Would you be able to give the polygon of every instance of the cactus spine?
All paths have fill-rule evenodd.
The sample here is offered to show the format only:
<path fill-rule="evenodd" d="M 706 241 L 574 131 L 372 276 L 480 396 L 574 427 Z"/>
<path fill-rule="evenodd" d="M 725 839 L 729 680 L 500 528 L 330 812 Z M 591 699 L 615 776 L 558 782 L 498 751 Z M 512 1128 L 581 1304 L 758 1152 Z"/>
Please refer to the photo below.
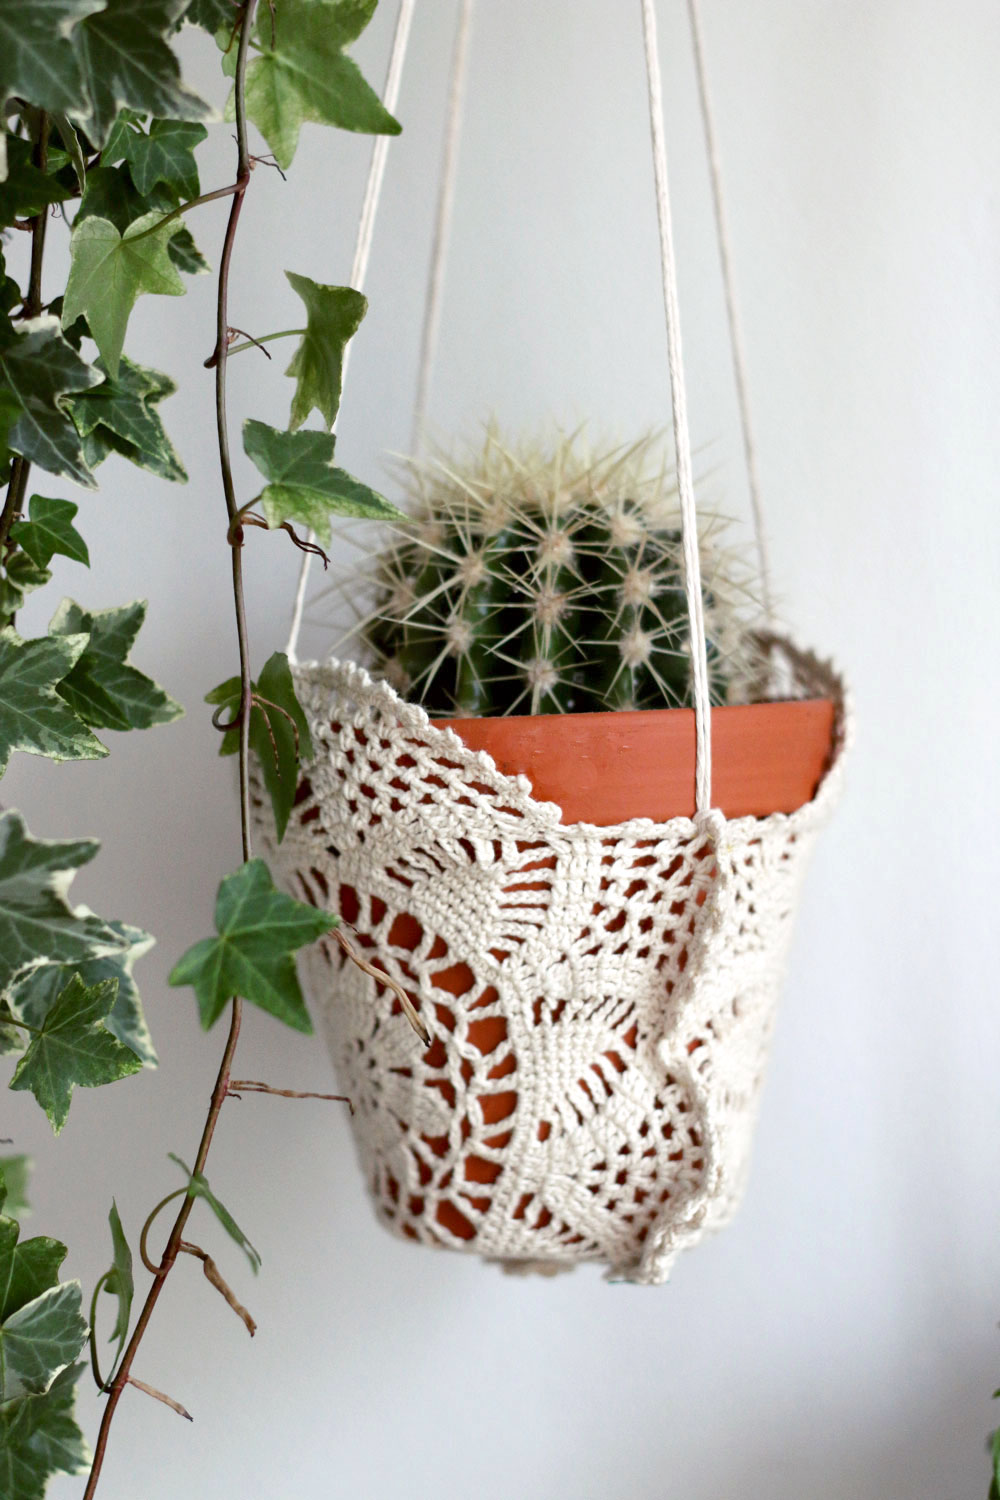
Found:
<path fill-rule="evenodd" d="M 683 584 L 680 529 L 671 474 L 662 463 L 650 467 L 650 441 L 597 458 L 585 453 L 579 436 L 563 439 L 551 451 L 509 451 L 489 432 L 483 451 L 464 468 L 439 460 L 410 469 L 416 480 L 414 528 L 376 561 L 376 612 L 364 632 L 383 672 L 408 697 L 436 715 L 457 716 L 594 711 L 684 706 L 690 703 L 688 623 Z M 755 675 L 756 649 L 748 627 L 756 612 L 747 573 L 718 542 L 719 522 L 709 519 L 700 535 L 713 702 L 732 701 Z"/>

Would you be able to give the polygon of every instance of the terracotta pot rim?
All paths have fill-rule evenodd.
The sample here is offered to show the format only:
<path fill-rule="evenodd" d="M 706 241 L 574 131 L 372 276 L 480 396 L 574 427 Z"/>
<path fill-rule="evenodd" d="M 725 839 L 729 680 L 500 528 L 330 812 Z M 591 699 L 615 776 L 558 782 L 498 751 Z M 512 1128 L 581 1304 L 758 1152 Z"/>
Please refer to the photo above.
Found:
<path fill-rule="evenodd" d="M 630 722 L 664 720 L 672 716 L 688 715 L 694 717 L 694 708 L 685 706 L 653 709 L 625 710 L 608 710 L 530 715 L 513 714 L 499 715 L 453 715 L 448 717 L 428 716 L 431 726 L 438 729 L 453 728 L 457 725 L 501 721 L 507 723 L 540 724 L 546 721 L 575 723 L 584 725 L 601 721 L 616 721 L 624 730 Z M 803 697 L 768 698 L 740 704 L 713 705 L 711 711 L 713 719 L 719 714 L 739 714 L 748 709 L 786 708 L 790 705 L 829 703 L 836 707 L 836 701 L 831 694 L 816 693 Z"/>

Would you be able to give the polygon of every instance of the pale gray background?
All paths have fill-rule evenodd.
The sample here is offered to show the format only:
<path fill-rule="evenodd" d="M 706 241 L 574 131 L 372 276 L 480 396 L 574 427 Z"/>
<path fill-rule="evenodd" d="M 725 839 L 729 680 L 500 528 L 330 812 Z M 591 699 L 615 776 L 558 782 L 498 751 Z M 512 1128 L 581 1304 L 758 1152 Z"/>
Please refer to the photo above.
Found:
<path fill-rule="evenodd" d="M 555 1282 L 508 1280 L 471 1260 L 404 1247 L 377 1227 L 366 1204 L 341 1108 L 252 1098 L 226 1107 L 209 1175 L 264 1253 L 257 1281 L 204 1213 L 197 1228 L 261 1323 L 254 1345 L 191 1263 L 174 1275 L 136 1369 L 193 1410 L 193 1427 L 136 1393 L 123 1403 L 102 1490 L 108 1500 L 202 1497 L 388 1500 L 715 1500 L 981 1500 L 991 1391 L 1000 1381 L 1000 1021 L 997 1006 L 996 701 L 1000 351 L 1000 12 L 993 0 L 705 0 L 705 31 L 724 157 L 774 559 L 789 623 L 845 666 L 855 690 L 860 727 L 844 804 L 816 854 L 801 911 L 745 1205 L 734 1227 L 684 1260 L 663 1290 L 606 1287 L 592 1269 Z M 190 1157 L 223 1037 L 199 1035 L 191 994 L 164 987 L 169 964 L 208 929 L 216 884 L 239 858 L 234 787 L 199 699 L 235 665 L 223 513 L 208 409 L 213 287 L 206 276 L 184 301 L 144 297 L 130 327 L 129 350 L 184 382 L 164 414 L 192 475 L 184 490 L 110 460 L 98 496 L 79 496 L 94 569 L 59 568 L 57 585 L 92 607 L 150 597 L 138 660 L 188 705 L 187 719 L 147 735 L 115 738 L 107 763 L 59 768 L 19 756 L 2 791 L 40 835 L 99 834 L 104 851 L 74 889 L 99 911 L 145 924 L 160 940 L 140 972 L 162 1069 L 98 1094 L 80 1093 L 57 1145 L 29 1097 L 6 1095 L 3 1132 L 37 1157 L 32 1228 L 71 1240 L 69 1271 L 90 1286 L 105 1264 L 111 1193 L 133 1237 L 150 1203 L 177 1183 L 167 1150 Z M 668 413 L 637 5 L 603 0 L 494 0 L 479 7 L 434 421 L 442 432 L 471 435 L 491 411 L 513 432 L 580 418 L 623 438 L 665 421 Z M 407 448 L 453 0 L 419 6 L 370 280 L 372 312 L 358 340 L 343 412 L 342 462 L 380 483 L 385 451 Z M 345 281 L 369 142 L 307 126 L 288 184 L 261 168 L 249 193 L 235 261 L 232 320 L 255 332 L 296 325 L 301 311 L 280 270 Z M 714 491 L 730 509 L 746 505 L 689 49 L 681 0 L 660 4 L 681 283 L 695 440 L 720 467 Z M 282 540 L 250 535 L 248 597 L 257 662 L 283 643 L 295 561 Z M 331 1086 L 323 1050 L 251 1013 L 238 1071 L 300 1088 Z M 289 345 L 274 346 L 274 364 L 246 354 L 232 366 L 232 416 L 285 420 Z M 387 2 L 358 55 L 379 83 L 394 9 Z M 223 127 L 201 154 L 206 185 L 230 180 L 233 147 Z M 194 80 L 221 100 L 209 43 L 186 39 Z M 215 261 L 226 207 L 198 212 L 196 238 Z M 323 649 L 322 605 L 306 646 Z"/>

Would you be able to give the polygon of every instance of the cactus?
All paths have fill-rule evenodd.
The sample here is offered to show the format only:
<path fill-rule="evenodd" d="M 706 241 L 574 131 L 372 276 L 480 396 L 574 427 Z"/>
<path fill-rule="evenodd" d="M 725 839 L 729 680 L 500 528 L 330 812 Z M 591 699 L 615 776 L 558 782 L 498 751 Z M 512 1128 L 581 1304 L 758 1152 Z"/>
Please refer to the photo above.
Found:
<path fill-rule="evenodd" d="M 672 474 L 663 462 L 651 464 L 651 440 L 596 458 L 585 452 L 579 435 L 562 439 L 550 450 L 509 451 L 490 430 L 483 451 L 462 468 L 440 459 L 409 467 L 415 481 L 414 527 L 376 560 L 376 610 L 363 632 L 382 672 L 405 696 L 439 716 L 558 713 L 690 705 L 689 629 L 683 583 L 679 517 Z M 699 520 L 712 702 L 738 701 L 756 674 L 758 652 L 749 625 L 756 611 L 745 571 L 718 542 L 719 518 Z"/>

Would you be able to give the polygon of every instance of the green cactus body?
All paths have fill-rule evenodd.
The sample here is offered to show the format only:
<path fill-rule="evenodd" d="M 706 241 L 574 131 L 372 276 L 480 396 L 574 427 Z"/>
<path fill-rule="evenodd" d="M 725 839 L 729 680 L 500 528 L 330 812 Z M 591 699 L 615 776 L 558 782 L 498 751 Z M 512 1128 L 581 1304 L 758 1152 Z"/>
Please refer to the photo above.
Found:
<path fill-rule="evenodd" d="M 552 454 L 512 454 L 491 437 L 477 465 L 463 469 L 444 463 L 421 470 L 416 532 L 377 561 L 377 612 L 366 628 L 366 640 L 392 682 L 434 716 L 558 713 L 683 706 L 691 703 L 688 617 L 684 589 L 681 539 L 670 480 L 662 468 L 651 478 L 641 468 L 645 445 L 598 461 L 580 455 L 576 439 L 568 439 Z M 704 598 L 713 702 L 730 700 L 734 683 L 753 680 L 757 651 L 749 624 L 755 612 L 752 593 L 739 567 L 720 547 L 702 538 L 703 566 L 712 583 Z"/>

